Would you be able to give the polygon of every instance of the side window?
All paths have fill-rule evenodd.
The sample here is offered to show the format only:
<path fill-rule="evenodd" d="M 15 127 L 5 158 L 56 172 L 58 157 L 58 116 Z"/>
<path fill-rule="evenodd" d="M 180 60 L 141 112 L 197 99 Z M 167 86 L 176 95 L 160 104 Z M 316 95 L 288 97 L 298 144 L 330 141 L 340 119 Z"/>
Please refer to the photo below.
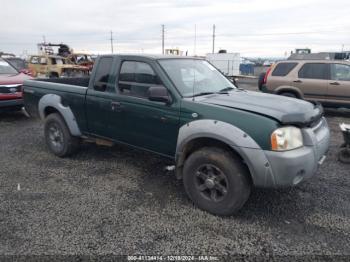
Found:
<path fill-rule="evenodd" d="M 40 57 L 40 64 L 42 65 L 46 65 L 47 64 L 47 60 L 46 57 Z"/>
<path fill-rule="evenodd" d="M 332 80 L 345 81 L 350 81 L 350 67 L 349 65 L 341 64 L 331 64 L 331 78 Z"/>
<path fill-rule="evenodd" d="M 96 72 L 95 77 L 94 84 L 93 86 L 95 91 L 105 92 L 107 88 L 108 83 L 110 78 L 110 72 L 113 60 L 111 57 L 104 57 L 100 59 Z"/>
<path fill-rule="evenodd" d="M 298 74 L 299 78 L 314 79 L 328 79 L 328 69 L 327 71 L 328 65 L 324 63 L 307 63 L 303 65 Z"/>
<path fill-rule="evenodd" d="M 285 62 L 283 63 L 279 63 L 275 68 L 272 73 L 272 76 L 285 76 L 289 74 L 295 67 L 298 64 L 296 63 L 289 63 Z"/>
<path fill-rule="evenodd" d="M 142 62 L 128 61 L 123 62 L 120 70 L 118 86 L 119 90 L 121 94 L 143 98 L 148 98 L 148 95 L 147 95 L 149 87 L 162 84 L 161 82 L 149 64 Z"/>
<path fill-rule="evenodd" d="M 30 63 L 33 64 L 39 64 L 39 57 L 35 56 L 31 58 Z"/>

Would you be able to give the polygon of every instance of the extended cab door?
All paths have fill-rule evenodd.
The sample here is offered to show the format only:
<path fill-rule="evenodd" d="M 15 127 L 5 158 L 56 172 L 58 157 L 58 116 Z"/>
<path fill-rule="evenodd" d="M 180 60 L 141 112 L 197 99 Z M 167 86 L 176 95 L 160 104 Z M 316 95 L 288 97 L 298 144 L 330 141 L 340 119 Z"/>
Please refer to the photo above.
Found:
<path fill-rule="evenodd" d="M 148 96 L 148 89 L 153 86 L 157 86 L 164 85 L 154 69 L 150 64 L 144 61 L 123 61 L 120 68 L 118 81 L 117 85 L 119 94 L 120 104 L 120 114 L 123 120 L 123 124 L 120 128 L 121 141 L 142 148 L 166 155 L 170 156 L 174 156 L 176 147 L 179 125 L 179 104 L 175 101 L 169 104 L 162 102 L 149 101 Z M 169 88 L 168 90 L 170 97 L 171 95 Z"/>
<path fill-rule="evenodd" d="M 111 75 L 113 70 L 113 57 L 105 56 L 99 59 L 96 63 L 96 69 L 91 77 L 94 81 L 90 81 L 90 85 L 86 97 L 86 110 L 88 125 L 88 132 L 93 135 L 100 137 L 119 140 L 120 136 L 119 133 L 123 126 L 122 123 L 122 117 L 115 106 L 118 102 L 118 99 Z"/>
<path fill-rule="evenodd" d="M 349 107 L 350 105 L 350 65 L 346 64 L 336 63 L 334 64 L 330 64 L 331 74 L 331 78 L 329 82 L 327 93 L 327 104 L 332 105 L 342 106 Z"/>
<path fill-rule="evenodd" d="M 325 101 L 327 91 L 329 75 L 329 67 L 327 63 L 314 62 L 308 63 L 303 64 L 298 72 L 298 78 L 292 80 L 292 84 L 300 89 L 303 93 L 306 100 L 319 101 Z"/>

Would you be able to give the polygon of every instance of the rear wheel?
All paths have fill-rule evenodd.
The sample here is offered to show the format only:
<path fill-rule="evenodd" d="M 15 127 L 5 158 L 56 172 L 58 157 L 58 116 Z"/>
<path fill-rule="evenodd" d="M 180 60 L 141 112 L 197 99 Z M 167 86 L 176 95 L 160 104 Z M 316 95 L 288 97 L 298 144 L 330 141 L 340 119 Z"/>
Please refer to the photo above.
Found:
<path fill-rule="evenodd" d="M 183 179 L 185 190 L 192 201 L 200 208 L 216 215 L 231 215 L 241 209 L 249 197 L 251 189 L 251 184 L 249 178 L 249 174 L 246 168 L 240 160 L 236 158 L 229 152 L 223 149 L 214 147 L 206 147 L 192 153 L 186 161 L 183 170 L 184 174 Z"/>
<path fill-rule="evenodd" d="M 288 97 L 297 98 L 298 98 L 296 94 L 291 92 L 283 92 L 278 95 L 280 95 Z"/>
<path fill-rule="evenodd" d="M 46 143 L 51 152 L 60 157 L 68 156 L 76 152 L 79 147 L 80 143 L 80 139 L 71 135 L 69 130 L 65 122 L 59 113 L 53 113 L 46 117 L 44 130 Z"/>

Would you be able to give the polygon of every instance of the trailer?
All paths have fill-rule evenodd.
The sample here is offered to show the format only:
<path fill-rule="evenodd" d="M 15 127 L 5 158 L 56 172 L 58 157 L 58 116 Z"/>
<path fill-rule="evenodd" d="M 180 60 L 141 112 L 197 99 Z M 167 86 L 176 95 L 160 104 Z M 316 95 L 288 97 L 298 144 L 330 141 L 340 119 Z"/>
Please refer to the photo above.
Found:
<path fill-rule="evenodd" d="M 206 59 L 222 72 L 224 75 L 229 76 L 236 76 L 240 74 L 240 53 L 210 53 L 206 55 Z"/>

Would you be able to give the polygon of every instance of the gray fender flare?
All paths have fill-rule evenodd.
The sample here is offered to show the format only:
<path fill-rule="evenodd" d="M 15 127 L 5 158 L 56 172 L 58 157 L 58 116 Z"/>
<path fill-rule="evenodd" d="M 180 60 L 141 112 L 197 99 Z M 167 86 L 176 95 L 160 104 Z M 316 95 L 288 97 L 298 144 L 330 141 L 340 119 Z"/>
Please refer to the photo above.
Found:
<path fill-rule="evenodd" d="M 252 158 L 251 152 L 256 152 L 260 159 L 263 154 L 261 154 L 262 150 L 260 146 L 249 135 L 239 128 L 228 123 L 214 120 L 196 120 L 183 125 L 179 130 L 176 153 L 177 177 L 181 179 L 182 167 L 184 160 L 184 150 L 187 144 L 194 139 L 199 138 L 210 138 L 218 140 L 228 145 L 229 146 L 240 155 L 248 167 L 254 181 L 255 179 L 256 169 L 253 162 L 257 160 Z M 264 156 L 261 160 L 264 164 L 267 160 Z"/>
<path fill-rule="evenodd" d="M 282 92 L 286 92 L 291 91 L 296 93 L 300 96 L 299 97 L 303 99 L 304 97 L 303 93 L 299 88 L 292 86 L 280 86 L 278 87 L 273 91 L 276 93 L 276 94 Z"/>
<path fill-rule="evenodd" d="M 69 129 L 71 134 L 74 136 L 81 136 L 82 134 L 79 128 L 74 115 L 70 108 L 70 107 L 63 106 L 61 102 L 61 97 L 55 94 L 45 94 L 39 101 L 38 108 L 41 119 L 45 119 L 45 109 L 48 107 L 52 107 L 56 109 L 61 115 L 64 119 Z"/>

